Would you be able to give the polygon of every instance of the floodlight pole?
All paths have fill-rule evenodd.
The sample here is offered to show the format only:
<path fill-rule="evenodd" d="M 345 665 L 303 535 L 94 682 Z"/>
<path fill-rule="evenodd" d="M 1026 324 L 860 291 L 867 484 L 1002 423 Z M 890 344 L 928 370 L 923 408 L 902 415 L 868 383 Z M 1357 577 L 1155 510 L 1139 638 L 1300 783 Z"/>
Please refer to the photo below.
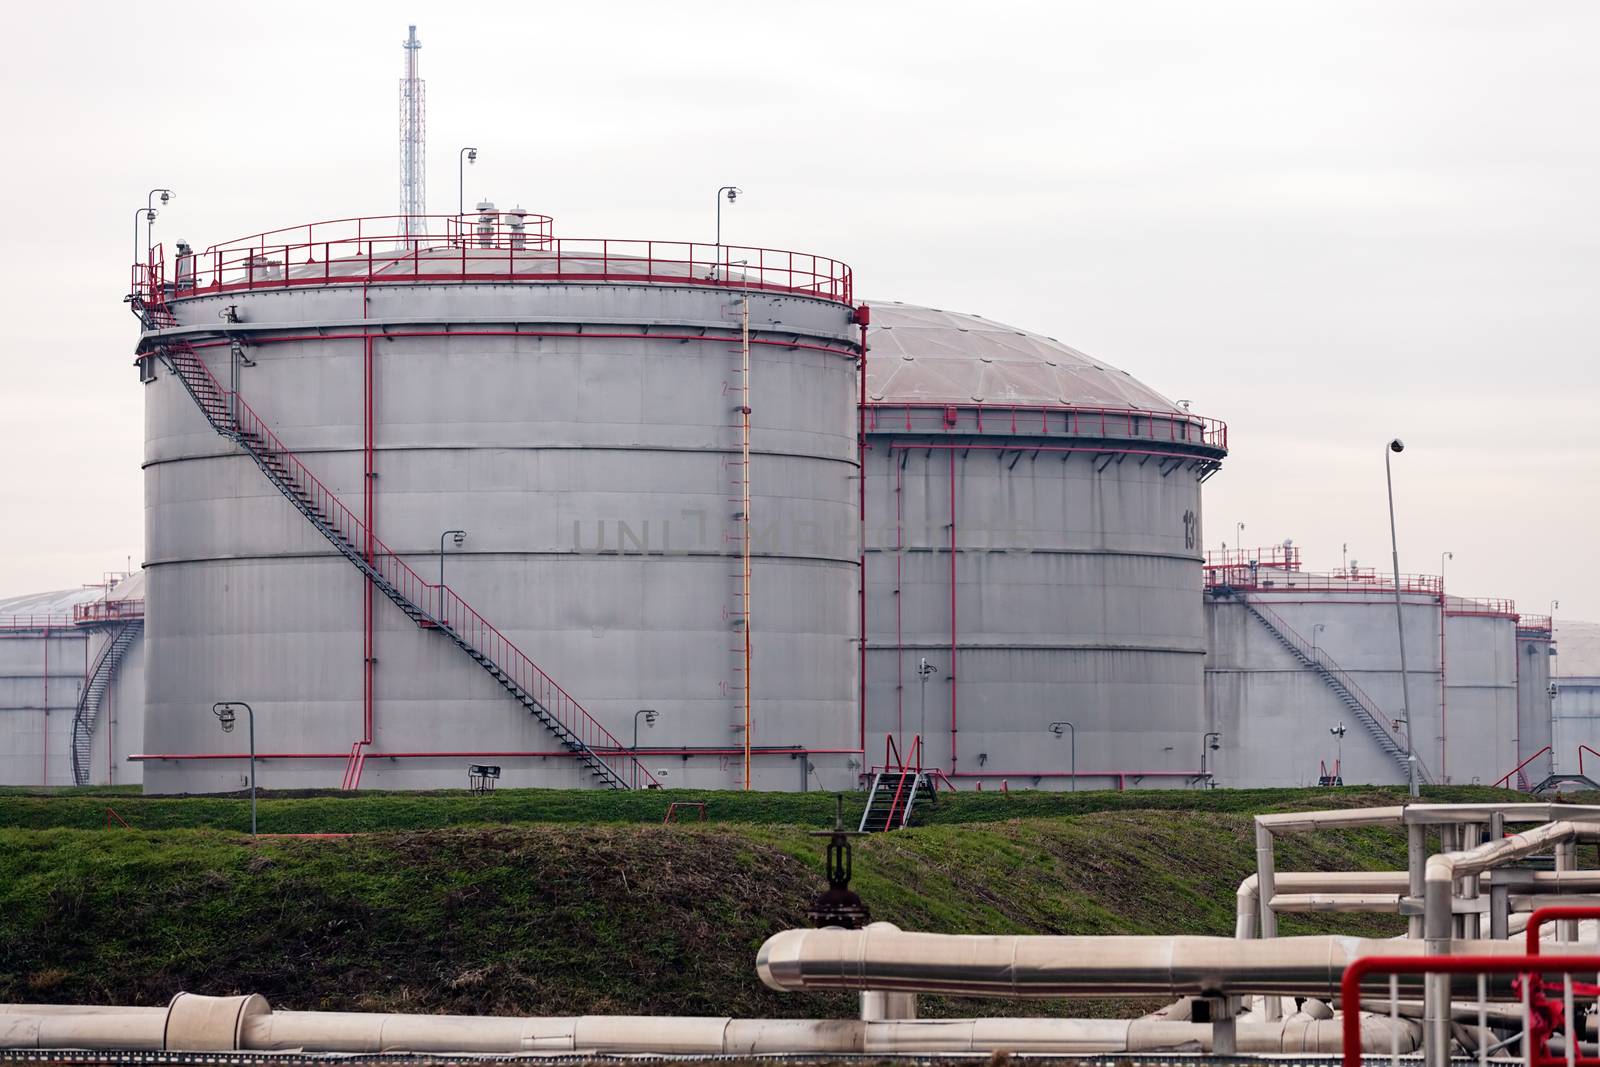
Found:
<path fill-rule="evenodd" d="M 1414 722 L 1410 705 L 1400 577 L 1390 455 L 1405 448 L 1398 438 L 1385 445 L 1385 467 L 1391 535 L 1394 600 L 1399 648 L 1400 678 L 1406 725 L 1406 747 L 1409 795 L 1414 798 L 1420 796 L 1416 759 L 1413 747 Z"/>
<path fill-rule="evenodd" d="M 256 772 L 256 753 L 254 737 L 253 710 L 248 703 L 241 701 L 224 701 L 214 704 L 213 711 L 220 719 L 224 710 L 230 710 L 235 706 L 244 708 L 248 719 L 251 807 L 251 834 L 253 838 L 257 835 L 257 795 Z M 225 730 L 227 725 L 225 720 Z"/>

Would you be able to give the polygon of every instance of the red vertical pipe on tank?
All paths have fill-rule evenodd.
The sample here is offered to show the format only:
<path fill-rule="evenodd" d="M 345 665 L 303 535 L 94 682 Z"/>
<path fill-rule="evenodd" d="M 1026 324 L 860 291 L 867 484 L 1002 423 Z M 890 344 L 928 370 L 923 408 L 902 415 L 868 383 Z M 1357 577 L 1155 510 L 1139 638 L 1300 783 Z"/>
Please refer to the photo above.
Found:
<path fill-rule="evenodd" d="M 49 656 L 51 631 L 47 621 L 44 630 L 44 665 L 43 688 L 43 716 L 44 726 L 42 734 L 43 750 L 42 765 L 42 785 L 48 786 L 48 743 L 49 719 Z"/>
<path fill-rule="evenodd" d="M 867 655 L 866 566 L 865 483 L 867 470 L 865 461 L 866 443 L 867 366 L 867 337 L 871 314 L 869 306 L 864 304 L 856 309 L 854 317 L 860 331 L 858 385 L 858 500 L 859 576 L 858 607 L 859 647 L 858 681 L 859 697 L 859 742 L 864 752 L 866 745 Z"/>
<path fill-rule="evenodd" d="M 370 567 L 374 558 L 373 482 L 376 476 L 374 466 L 374 440 L 373 339 L 369 329 L 363 328 L 363 521 L 366 533 L 362 552 Z M 361 745 L 371 745 L 373 738 L 375 645 L 373 627 L 374 604 L 372 582 L 368 580 L 363 582 L 362 598 L 363 618 L 363 717 Z M 358 789 L 362 762 L 358 752 L 347 785 L 352 789 Z M 369 290 L 363 285 L 363 319 L 367 318 L 369 310 Z"/>
<path fill-rule="evenodd" d="M 950 753 L 951 773 L 955 773 L 958 757 L 957 734 L 957 714 L 958 710 L 956 661 L 957 650 L 957 535 L 955 454 L 953 449 L 948 452 L 949 460 L 949 515 L 950 633 L 950 663 L 948 672 L 950 688 Z"/>

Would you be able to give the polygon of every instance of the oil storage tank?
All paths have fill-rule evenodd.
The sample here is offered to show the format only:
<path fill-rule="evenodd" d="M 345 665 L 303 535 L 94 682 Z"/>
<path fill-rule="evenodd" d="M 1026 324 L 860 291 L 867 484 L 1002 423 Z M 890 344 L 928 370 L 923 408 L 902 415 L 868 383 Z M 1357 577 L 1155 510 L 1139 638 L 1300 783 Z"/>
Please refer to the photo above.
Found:
<path fill-rule="evenodd" d="M 855 409 L 859 340 L 848 266 L 820 256 L 723 245 L 553 238 L 547 217 L 485 206 L 468 217 L 366 219 L 298 227 L 163 258 L 159 248 L 137 281 L 144 328 L 137 355 L 145 385 L 149 694 L 143 753 L 148 791 L 234 790 L 248 780 L 245 716 L 252 720 L 263 785 L 421 788 L 493 782 L 471 768 L 497 768 L 502 786 L 841 787 L 861 749 L 855 691 L 856 546 L 811 532 L 857 528 Z M 224 734 L 217 704 L 228 702 L 236 729 Z"/>
<path fill-rule="evenodd" d="M 109 574 L 98 584 L 47 593 L 0 599 L 0 785 L 69 785 L 137 784 L 142 768 L 126 758 L 140 748 L 143 703 L 142 582 L 140 575 Z"/>
<path fill-rule="evenodd" d="M 1206 780 L 1203 673 L 1206 639 L 1201 590 L 1201 485 L 1226 455 L 1226 427 L 1195 415 L 1127 375 L 1051 338 L 971 315 L 897 303 L 872 303 L 863 414 L 866 535 L 866 715 L 873 763 L 886 759 L 885 737 L 893 737 L 901 759 L 922 739 L 921 762 L 966 787 L 1116 788 L 1196 785 Z"/>
<path fill-rule="evenodd" d="M 1547 711 L 1541 741 L 1527 705 L 1543 679 L 1524 680 L 1534 658 L 1520 651 L 1519 616 L 1512 600 L 1447 595 L 1441 575 L 1401 574 L 1398 597 L 1393 575 L 1349 561 L 1330 572 L 1304 570 L 1292 541 L 1284 544 L 1207 553 L 1206 600 L 1209 653 L 1206 677 L 1209 727 L 1229 740 L 1215 758 L 1220 782 L 1234 787 L 1405 783 L 1413 758 L 1420 783 L 1501 784 L 1518 764 L 1549 742 Z M 1396 617 L 1397 599 L 1405 635 L 1405 671 L 1402 676 Z"/>

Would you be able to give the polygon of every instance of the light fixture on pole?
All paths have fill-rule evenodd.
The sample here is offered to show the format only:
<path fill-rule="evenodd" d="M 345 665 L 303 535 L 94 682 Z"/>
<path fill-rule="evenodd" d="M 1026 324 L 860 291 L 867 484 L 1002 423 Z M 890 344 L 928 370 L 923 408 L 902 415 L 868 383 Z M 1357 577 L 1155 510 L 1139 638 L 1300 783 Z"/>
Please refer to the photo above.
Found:
<path fill-rule="evenodd" d="M 1218 751 L 1220 747 L 1220 732 L 1210 731 L 1203 734 L 1201 756 L 1201 782 L 1208 782 L 1212 776 L 1207 767 L 1207 760 L 1208 752 Z"/>
<path fill-rule="evenodd" d="M 1312 638 L 1311 642 L 1312 658 L 1314 662 L 1320 662 L 1317 652 L 1317 647 L 1318 633 L 1326 630 L 1326 624 L 1320 623 L 1315 623 L 1312 629 Z"/>
<path fill-rule="evenodd" d="M 637 757 L 639 741 L 639 721 L 642 716 L 647 726 L 652 728 L 658 717 L 658 712 L 654 709 L 639 709 L 634 715 L 633 743 L 632 747 L 633 765 L 631 772 L 633 778 L 634 788 L 637 788 L 637 777 L 639 766 Z"/>
<path fill-rule="evenodd" d="M 730 185 L 719 187 L 715 198 L 716 212 L 716 244 L 720 249 L 721 243 L 721 214 L 724 197 L 729 204 L 734 203 L 743 190 L 737 187 Z"/>
<path fill-rule="evenodd" d="M 925 744 L 926 732 L 926 685 L 930 676 L 937 673 L 938 668 L 928 661 L 927 657 L 920 657 L 917 669 L 920 689 L 919 730 L 918 738 Z M 901 740 L 903 746 L 903 736 Z"/>
<path fill-rule="evenodd" d="M 1245 522 L 1238 522 L 1235 524 L 1236 530 L 1236 543 L 1235 548 L 1239 552 L 1241 563 L 1244 558 L 1243 537 L 1243 532 L 1246 526 Z"/>
<path fill-rule="evenodd" d="M 1336 738 L 1336 760 L 1333 777 L 1337 780 L 1337 784 L 1342 784 L 1342 741 L 1347 731 L 1347 727 L 1341 722 L 1329 729 L 1330 734 Z"/>
<path fill-rule="evenodd" d="M 438 620 L 442 626 L 444 618 L 444 603 L 445 583 L 444 579 L 445 547 L 446 538 L 453 538 L 454 545 L 459 548 L 463 544 L 466 537 L 466 531 L 459 529 L 450 529 L 441 533 L 439 551 Z"/>
<path fill-rule="evenodd" d="M 1405 446 L 1401 439 L 1395 437 L 1387 445 L 1384 455 L 1391 537 L 1394 599 L 1400 664 L 1400 679 L 1406 728 L 1406 748 L 1409 795 L 1415 798 L 1420 792 L 1412 737 L 1413 733 L 1409 691 L 1402 604 L 1392 477 L 1391 455 L 1403 452 Z"/>
<path fill-rule="evenodd" d="M 257 808 L 256 763 L 253 718 L 253 710 L 248 703 L 241 701 L 226 701 L 215 703 L 212 709 L 224 733 L 233 731 L 236 720 L 235 708 L 243 708 L 247 714 L 249 734 L 249 766 L 251 801 L 251 833 L 254 838 L 257 832 Z"/>
<path fill-rule="evenodd" d="M 1453 560 L 1453 552 L 1449 551 L 1445 551 L 1441 553 L 1439 575 L 1440 580 L 1441 596 L 1443 590 L 1444 582 L 1445 562 Z"/>
<path fill-rule="evenodd" d="M 468 163 L 475 163 L 479 151 L 474 147 L 463 147 L 458 154 L 458 216 L 464 216 L 464 166 Z"/>
<path fill-rule="evenodd" d="M 1049 731 L 1058 738 L 1065 733 L 1070 733 L 1070 791 L 1076 791 L 1076 747 L 1075 724 L 1069 721 L 1055 721 L 1048 725 Z"/>

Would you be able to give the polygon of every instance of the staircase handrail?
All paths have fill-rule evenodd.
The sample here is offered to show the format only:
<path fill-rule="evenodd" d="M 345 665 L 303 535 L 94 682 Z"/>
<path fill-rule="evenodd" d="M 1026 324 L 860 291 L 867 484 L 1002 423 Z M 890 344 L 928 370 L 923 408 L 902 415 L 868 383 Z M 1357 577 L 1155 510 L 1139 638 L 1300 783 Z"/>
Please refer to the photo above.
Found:
<path fill-rule="evenodd" d="M 1552 745 L 1547 745 L 1542 748 L 1518 764 L 1504 776 L 1496 781 L 1490 788 L 1498 788 L 1504 785 L 1509 788 L 1509 780 L 1530 763 L 1544 754 L 1552 752 Z M 1581 751 L 1580 753 L 1580 769 L 1581 767 Z"/>
<path fill-rule="evenodd" d="M 1586 744 L 1580 743 L 1578 746 L 1578 772 L 1581 776 L 1585 774 L 1583 766 L 1583 756 L 1585 751 L 1600 758 L 1600 752 Z"/>
<path fill-rule="evenodd" d="M 117 659 L 126 651 L 127 645 L 122 643 L 124 636 L 130 639 L 143 628 L 143 615 L 123 621 L 114 631 L 108 630 L 104 643 L 85 676 L 74 711 L 71 733 L 71 758 L 75 784 L 88 785 L 91 776 L 87 758 L 94 723 L 87 714 L 91 701 L 95 702 L 98 717 L 98 701 L 110 684 L 109 676 L 96 696 L 96 683 L 103 670 L 108 674 L 115 669 Z"/>
<path fill-rule="evenodd" d="M 609 761 L 628 751 L 622 743 L 533 661 L 448 586 L 426 581 L 395 552 L 369 531 L 351 509 L 308 469 L 295 452 L 289 449 L 238 392 L 225 389 L 202 359 L 196 361 L 219 396 L 229 402 L 237 433 L 256 437 L 310 488 L 310 503 L 324 511 L 340 536 L 365 557 L 369 565 L 407 599 L 421 608 L 431 600 L 437 604 L 440 626 L 457 619 L 456 634 L 466 641 L 465 628 L 479 634 L 492 634 L 510 663 L 491 655 L 521 688 L 533 695 L 562 725 L 600 758 Z M 636 764 L 648 786 L 659 786 L 657 779 L 630 754 L 626 758 Z M 559 704 L 577 715 L 576 724 L 559 712 L 550 694 L 559 696 Z M 596 750 L 605 748 L 613 750 L 608 756 Z"/>
<path fill-rule="evenodd" d="M 899 776 L 895 792 L 892 798 L 886 818 L 885 829 L 893 829 L 895 822 L 896 813 L 901 811 L 901 800 L 905 792 L 908 773 L 914 785 L 921 772 L 921 748 L 922 740 L 919 734 L 914 736 L 910 747 L 911 757 L 910 766 L 902 761 L 899 766 Z M 895 757 L 899 757 L 898 748 L 893 743 L 893 737 L 889 734 L 890 746 L 895 748 Z"/>

